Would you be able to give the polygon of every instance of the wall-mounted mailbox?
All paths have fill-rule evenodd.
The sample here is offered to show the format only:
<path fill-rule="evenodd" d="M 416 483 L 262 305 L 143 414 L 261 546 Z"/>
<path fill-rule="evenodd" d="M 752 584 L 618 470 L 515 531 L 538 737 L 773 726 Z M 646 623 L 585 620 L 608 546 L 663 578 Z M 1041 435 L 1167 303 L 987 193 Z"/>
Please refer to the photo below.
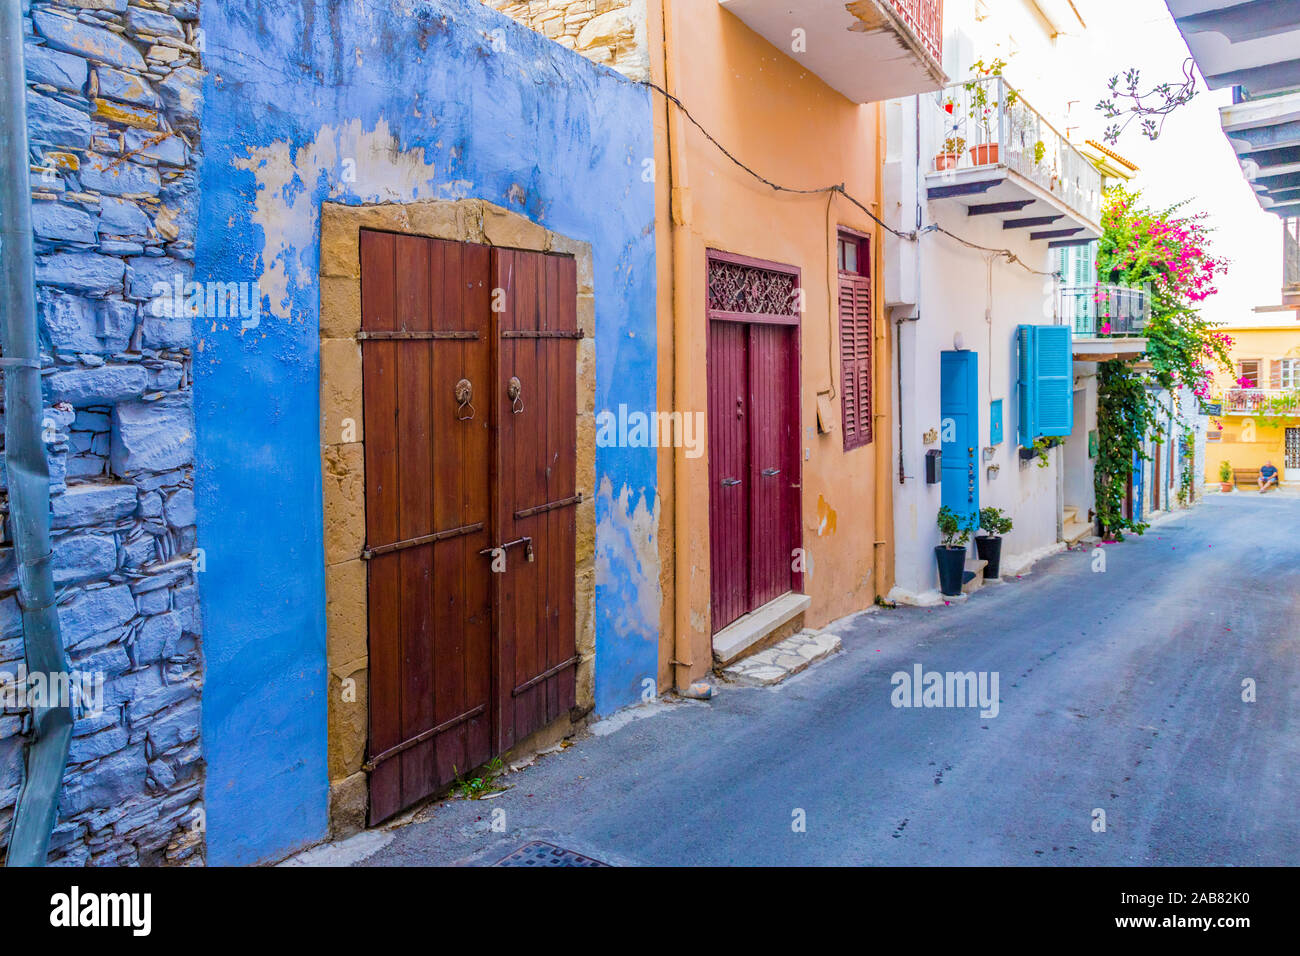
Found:
<path fill-rule="evenodd" d="M 933 449 L 927 451 L 925 457 L 925 475 L 927 484 L 938 484 L 941 480 L 941 462 L 942 454 L 940 450 Z"/>

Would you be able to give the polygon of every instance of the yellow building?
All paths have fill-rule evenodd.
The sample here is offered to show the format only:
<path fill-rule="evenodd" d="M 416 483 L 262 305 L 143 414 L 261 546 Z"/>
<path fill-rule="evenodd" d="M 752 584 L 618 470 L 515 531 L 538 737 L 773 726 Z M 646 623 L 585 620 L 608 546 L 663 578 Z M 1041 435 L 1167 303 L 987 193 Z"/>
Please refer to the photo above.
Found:
<path fill-rule="evenodd" d="M 1268 460 L 1279 470 L 1285 483 L 1300 484 L 1300 325 L 1288 313 L 1285 322 L 1225 328 L 1234 341 L 1231 350 L 1234 370 L 1217 374 L 1212 402 L 1221 405 L 1222 415 L 1212 416 L 1207 435 L 1205 463 L 1207 483 L 1218 483 L 1220 463 L 1227 460 L 1233 469 L 1257 469 Z"/>

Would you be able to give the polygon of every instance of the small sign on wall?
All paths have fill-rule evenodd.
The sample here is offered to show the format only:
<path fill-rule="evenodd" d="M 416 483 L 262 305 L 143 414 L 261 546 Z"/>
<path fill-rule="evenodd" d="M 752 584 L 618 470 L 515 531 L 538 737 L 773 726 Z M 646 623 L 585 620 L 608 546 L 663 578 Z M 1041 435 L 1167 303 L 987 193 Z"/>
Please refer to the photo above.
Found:
<path fill-rule="evenodd" d="M 991 401 L 990 408 L 990 445 L 999 445 L 1003 440 L 1003 400 L 999 399 Z"/>
<path fill-rule="evenodd" d="M 1088 432 L 1088 457 L 1092 459 L 1096 458 L 1098 451 L 1098 431 L 1094 429 Z"/>

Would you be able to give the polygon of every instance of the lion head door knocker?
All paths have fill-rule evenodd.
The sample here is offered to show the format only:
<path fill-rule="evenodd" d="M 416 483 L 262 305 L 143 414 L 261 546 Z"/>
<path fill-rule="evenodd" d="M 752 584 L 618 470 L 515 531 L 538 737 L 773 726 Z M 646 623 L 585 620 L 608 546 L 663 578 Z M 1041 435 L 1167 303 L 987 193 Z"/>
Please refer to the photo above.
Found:
<path fill-rule="evenodd" d="M 465 421 L 474 419 L 475 412 L 472 402 L 472 384 L 468 379 L 462 378 L 456 384 L 454 388 L 454 396 L 458 404 L 457 421 Z"/>
<path fill-rule="evenodd" d="M 507 390 L 507 394 L 512 403 L 512 410 L 513 414 L 519 414 L 523 412 L 524 408 L 523 401 L 521 397 L 522 385 L 519 378 L 512 376 L 508 383 Z"/>

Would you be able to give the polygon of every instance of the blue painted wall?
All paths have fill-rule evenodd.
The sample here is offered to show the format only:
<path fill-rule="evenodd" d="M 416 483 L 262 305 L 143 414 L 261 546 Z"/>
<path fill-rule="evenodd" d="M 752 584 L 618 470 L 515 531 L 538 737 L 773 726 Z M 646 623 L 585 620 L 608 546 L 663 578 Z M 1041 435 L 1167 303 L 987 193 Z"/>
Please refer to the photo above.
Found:
<path fill-rule="evenodd" d="M 654 408 L 656 375 L 653 184 L 641 181 L 642 161 L 654 155 L 648 92 L 494 13 L 475 0 L 377 3 L 352 0 L 265 0 L 257 4 L 203 4 L 206 67 L 196 280 L 260 281 L 266 309 L 255 329 L 217 320 L 196 331 L 197 500 L 206 571 L 201 576 L 207 666 L 203 716 L 209 862 L 223 865 L 268 859 L 325 836 L 327 826 L 326 671 L 319 425 L 318 285 L 319 203 L 477 197 L 520 212 L 555 231 L 591 243 L 595 252 L 597 408 Z M 634 518 L 654 510 L 656 450 L 600 448 L 597 455 L 597 577 L 597 708 L 603 713 L 636 700 L 641 680 L 657 673 L 658 569 Z"/>

